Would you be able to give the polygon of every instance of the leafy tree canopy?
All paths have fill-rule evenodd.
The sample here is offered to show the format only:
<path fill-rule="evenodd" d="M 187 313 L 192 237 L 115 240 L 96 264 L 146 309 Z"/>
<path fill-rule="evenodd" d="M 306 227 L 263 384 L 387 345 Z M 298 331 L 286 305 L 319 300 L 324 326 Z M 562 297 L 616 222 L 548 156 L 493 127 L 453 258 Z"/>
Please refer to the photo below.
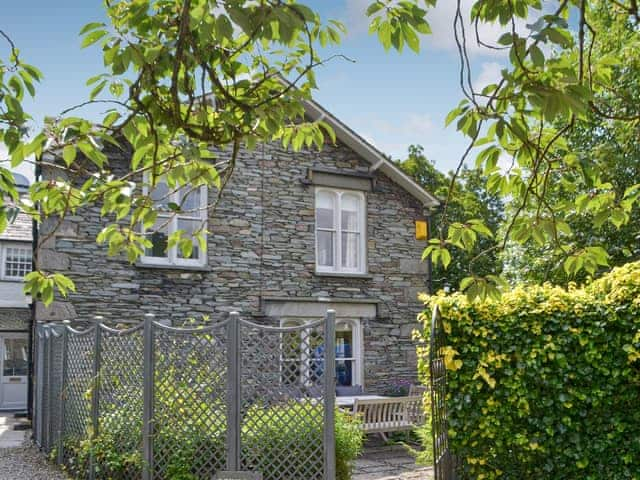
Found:
<path fill-rule="evenodd" d="M 448 208 L 448 222 L 443 224 L 441 211 L 434 212 L 431 219 L 432 229 L 446 228 L 457 231 L 457 241 L 450 246 L 451 255 L 438 260 L 434 265 L 432 286 L 434 291 L 449 287 L 457 288 L 462 280 L 469 275 L 469 266 L 472 262 L 475 275 L 483 276 L 500 274 L 502 269 L 497 247 L 498 242 L 491 233 L 498 230 L 504 219 L 504 206 L 499 196 L 488 192 L 486 188 L 486 179 L 480 170 L 464 167 L 454 179 L 454 172 L 442 173 L 425 156 L 423 147 L 418 145 L 410 145 L 406 159 L 397 162 L 402 169 L 430 192 L 443 199 L 447 197 L 450 188 L 454 189 Z M 443 235 L 455 240 L 456 235 L 437 231 L 430 234 L 437 237 Z M 433 250 L 425 249 L 425 256 L 430 254 Z"/>
<path fill-rule="evenodd" d="M 631 198 L 640 178 L 640 146 L 637 139 L 640 135 L 640 124 L 637 120 L 640 110 L 636 97 L 640 89 L 640 58 L 627 49 L 637 45 L 637 26 L 631 17 L 628 22 L 618 22 L 618 11 L 601 6 L 591 24 L 598 33 L 599 41 L 593 55 L 616 55 L 622 49 L 624 63 L 612 65 L 611 72 L 614 89 L 604 89 L 597 94 L 598 103 L 607 105 L 610 113 L 602 114 L 596 105 L 582 118 L 576 121 L 575 126 L 566 136 L 569 148 L 579 163 L 579 172 L 568 175 L 553 175 L 559 186 L 553 193 L 554 202 L 574 202 L 576 208 L 565 216 L 573 234 L 566 237 L 566 244 L 575 252 L 604 247 L 608 255 L 608 266 L 617 266 L 640 259 L 640 211 L 636 208 L 630 211 L 615 209 L 610 213 L 604 208 L 614 206 L 617 198 Z M 582 257 L 575 255 L 567 255 L 565 249 L 558 249 L 552 244 L 535 243 L 525 247 L 511 241 L 503 253 L 507 278 L 513 281 L 543 282 L 549 280 L 557 284 L 586 280 L 591 273 L 581 268 Z M 600 184 L 594 183 L 594 172 L 598 172 Z M 527 211 L 530 216 L 535 212 Z"/>
<path fill-rule="evenodd" d="M 81 30 L 83 48 L 95 45 L 102 51 L 105 71 L 87 81 L 94 87 L 88 102 L 104 102 L 114 107 L 98 123 L 83 119 L 76 106 L 47 121 L 44 129 L 27 137 L 25 127 L 30 117 L 21 105 L 25 94 L 33 96 L 42 73 L 21 58 L 18 47 L 0 30 L 6 48 L 0 54 L 0 141 L 6 145 L 14 168 L 34 154 L 41 166 L 59 171 L 56 181 L 34 182 L 27 198 L 19 199 L 10 170 L 0 166 L 0 187 L 6 194 L 0 202 L 0 230 L 5 228 L 10 210 L 16 204 L 39 221 L 49 217 L 61 219 L 85 205 L 100 204 L 106 223 L 97 240 L 107 243 L 112 254 L 124 253 L 133 261 L 149 243 L 136 227 L 153 225 L 158 214 L 149 196 L 140 187 L 141 174 L 150 188 L 163 176 L 171 187 L 207 185 L 221 189 L 233 171 L 234 157 L 241 145 L 251 149 L 258 142 L 278 140 L 295 149 L 317 147 L 332 139 L 333 133 L 323 122 L 306 122 L 300 101 L 310 97 L 315 85 L 314 69 L 323 63 L 322 47 L 341 42 L 345 27 L 336 21 L 322 22 L 318 14 L 297 0 L 104 0 L 108 23 L 89 23 Z M 580 215 L 597 228 L 605 224 L 619 229 L 630 222 L 640 194 L 638 183 L 617 191 L 592 151 L 576 150 L 569 138 L 588 119 L 619 122 L 622 130 L 638 123 L 636 94 L 617 73 L 638 62 L 640 13 L 636 0 L 559 0 L 547 12 L 541 0 L 474 0 L 470 18 L 466 20 L 459 0 L 454 26 L 461 62 L 460 86 L 463 98 L 446 119 L 469 139 L 469 146 L 452 177 L 441 217 L 440 238 L 433 239 L 428 252 L 438 264 L 444 264 L 459 241 L 470 243 L 496 234 L 474 217 L 454 226 L 450 219 L 457 178 L 472 152 L 490 191 L 512 201 L 500 249 L 510 241 L 525 245 L 536 244 L 553 249 L 568 274 L 593 273 L 610 262 L 606 245 L 579 245 L 568 217 Z M 421 36 L 429 34 L 429 11 L 438 0 L 374 0 L 366 12 L 371 21 L 370 32 L 376 35 L 385 49 L 419 51 Z M 505 50 L 509 62 L 500 81 L 476 91 L 466 48 L 473 42 L 489 50 Z M 50 303 L 56 289 L 64 293 L 74 285 L 70 279 L 38 270 L 27 277 L 27 290 Z M 499 276 L 479 275 L 473 268 L 477 257 L 459 286 L 472 295 L 498 296 Z M 107 145 L 121 146 L 126 142 L 132 149 L 129 171 L 121 175 L 111 171 L 104 149 Z M 577 179 L 590 187 L 588 195 L 569 198 L 558 190 Z M 498 24 L 504 32 L 495 45 L 480 37 L 479 25 Z M 232 150 L 230 164 L 218 164 L 208 146 Z M 192 241 L 180 231 L 168 241 L 188 253 Z M 500 168 L 498 161 L 509 157 L 511 168 Z M 598 21 L 606 11 L 609 25 Z"/>

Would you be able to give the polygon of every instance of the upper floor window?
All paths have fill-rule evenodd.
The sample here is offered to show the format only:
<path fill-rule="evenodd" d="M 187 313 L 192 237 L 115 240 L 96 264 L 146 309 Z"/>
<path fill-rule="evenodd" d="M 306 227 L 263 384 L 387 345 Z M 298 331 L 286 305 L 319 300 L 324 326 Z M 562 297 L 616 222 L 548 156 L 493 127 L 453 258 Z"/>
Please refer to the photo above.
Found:
<path fill-rule="evenodd" d="M 198 238 L 193 235 L 206 231 L 207 209 L 207 186 L 196 187 L 184 186 L 180 188 L 170 187 L 164 180 L 160 180 L 150 193 L 158 213 L 155 224 L 144 232 L 153 245 L 146 249 L 144 254 L 141 258 L 141 263 L 155 265 L 182 266 L 202 266 L 206 264 L 206 251 L 201 250 Z M 190 256 L 185 256 L 177 244 L 169 247 L 169 237 L 179 230 L 183 232 L 183 238 L 193 237 L 193 244 Z M 149 191 L 145 186 L 145 193 Z"/>
<path fill-rule="evenodd" d="M 32 249 L 31 245 L 24 245 L 13 243 L 0 246 L 0 260 L 2 261 L 0 271 L 0 280 L 9 280 L 22 281 L 25 275 L 31 272 L 32 268 Z"/>
<path fill-rule="evenodd" d="M 316 271 L 321 272 L 346 273 L 366 273 L 366 268 L 366 210 L 364 194 L 360 192 L 322 188 L 316 188 Z"/>

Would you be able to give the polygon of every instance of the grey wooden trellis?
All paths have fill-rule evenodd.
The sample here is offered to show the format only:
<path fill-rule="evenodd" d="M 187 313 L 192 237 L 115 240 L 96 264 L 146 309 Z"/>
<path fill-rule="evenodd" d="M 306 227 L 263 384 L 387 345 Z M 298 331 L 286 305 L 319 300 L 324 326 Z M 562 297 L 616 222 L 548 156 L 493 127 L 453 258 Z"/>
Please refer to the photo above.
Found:
<path fill-rule="evenodd" d="M 324 319 L 291 327 L 268 326 L 247 321 L 234 312 L 225 321 L 186 328 L 168 326 L 148 314 L 143 322 L 131 328 L 117 329 L 105 325 L 100 317 L 91 328 L 79 331 L 66 324 L 38 324 L 36 335 L 35 440 L 44 451 L 57 450 L 56 458 L 76 478 L 97 479 L 107 477 L 130 479 L 158 480 L 171 478 L 175 452 L 185 446 L 175 443 L 186 436 L 199 442 L 189 464 L 197 478 L 260 478 L 264 480 L 333 480 L 335 476 L 334 400 L 335 390 L 335 312 L 329 311 Z M 111 447 L 128 459 L 140 458 L 120 467 L 116 475 L 93 454 L 78 456 L 73 446 L 98 440 L 115 442 Z M 278 452 L 266 451 L 263 445 L 256 444 L 255 431 L 274 421 L 284 432 Z M 315 439 L 287 436 L 286 430 L 298 428 L 303 423 L 319 435 Z M 182 418 L 173 418 L 175 404 L 188 406 Z M 289 416 L 283 416 L 286 407 Z"/>

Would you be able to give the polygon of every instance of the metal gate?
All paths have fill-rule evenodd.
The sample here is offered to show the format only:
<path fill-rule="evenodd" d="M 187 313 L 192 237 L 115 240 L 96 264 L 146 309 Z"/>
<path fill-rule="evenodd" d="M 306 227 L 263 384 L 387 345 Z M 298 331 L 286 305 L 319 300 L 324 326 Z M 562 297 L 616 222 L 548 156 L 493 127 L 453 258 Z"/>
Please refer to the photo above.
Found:
<path fill-rule="evenodd" d="M 432 313 L 429 358 L 430 364 L 431 399 L 432 417 L 432 434 L 433 440 L 435 480 L 456 480 L 456 468 L 455 461 L 449 449 L 448 428 L 446 404 L 446 395 L 447 391 L 445 362 L 440 350 L 445 346 L 445 333 L 443 329 L 441 317 L 437 306 L 435 306 Z"/>
<path fill-rule="evenodd" d="M 137 480 L 168 480 L 186 472 L 196 478 L 284 480 L 335 480 L 334 398 L 335 392 L 335 313 L 328 310 L 326 318 L 292 327 L 265 326 L 242 319 L 235 312 L 222 322 L 185 328 L 168 326 L 149 315 L 139 325 L 124 329 L 112 328 L 99 321 L 88 329 L 80 331 L 63 324 L 39 324 L 36 333 L 36 385 L 34 403 L 34 437 L 45 452 L 56 451 L 56 458 L 74 478 Z"/>

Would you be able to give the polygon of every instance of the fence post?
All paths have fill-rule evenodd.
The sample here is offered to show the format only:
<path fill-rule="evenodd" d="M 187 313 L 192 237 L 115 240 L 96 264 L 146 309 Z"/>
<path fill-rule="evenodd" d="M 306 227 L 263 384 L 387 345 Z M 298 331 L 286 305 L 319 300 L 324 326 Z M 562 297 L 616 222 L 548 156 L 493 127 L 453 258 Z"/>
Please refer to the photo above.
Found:
<path fill-rule="evenodd" d="M 51 409 L 53 401 L 51 393 L 52 393 L 52 370 L 53 356 L 52 351 L 53 335 L 50 323 L 47 327 L 47 335 L 45 335 L 46 343 L 46 376 L 47 380 L 46 385 L 47 399 L 46 412 L 46 434 L 45 439 L 46 439 L 44 448 L 47 454 L 50 454 L 52 434 L 52 413 Z"/>
<path fill-rule="evenodd" d="M 36 339 L 37 343 L 36 354 L 36 368 L 35 398 L 34 421 L 34 429 L 36 442 L 42 449 L 43 425 L 43 404 L 44 360 L 44 335 L 42 321 L 38 321 L 36 328 Z"/>
<path fill-rule="evenodd" d="M 71 322 L 65 319 L 62 326 L 62 363 L 60 376 L 61 378 L 60 397 L 59 402 L 59 426 L 57 452 L 57 463 L 62 464 L 64 460 L 64 445 L 65 419 L 64 396 L 67 383 L 68 353 L 68 326 Z"/>
<path fill-rule="evenodd" d="M 231 312 L 229 318 L 228 324 L 227 347 L 227 373 L 228 377 L 227 388 L 227 470 L 232 471 L 236 471 L 240 470 L 241 428 L 241 367 L 240 363 L 241 337 L 240 325 L 238 312 Z"/>
<path fill-rule="evenodd" d="M 38 362 L 39 339 L 38 332 L 38 324 L 35 322 L 33 340 L 34 345 L 33 350 L 33 367 L 32 386 L 33 390 L 32 405 L 32 433 L 35 443 L 38 444 L 38 423 L 39 419 L 37 409 L 38 411 L 37 387 L 39 383 L 38 378 L 39 371 Z"/>
<path fill-rule="evenodd" d="M 335 479 L 336 472 L 335 455 L 335 361 L 335 311 L 331 309 L 326 312 L 324 329 L 325 341 L 325 356 L 324 375 L 325 388 L 324 397 L 324 442 L 325 464 L 325 480 L 331 480 Z"/>
<path fill-rule="evenodd" d="M 152 480 L 153 476 L 153 439 L 154 427 L 153 423 L 154 413 L 154 382 L 155 378 L 154 338 L 153 323 L 155 316 L 148 312 L 144 317 L 143 344 L 143 430 L 142 434 L 143 442 L 143 461 L 142 480 Z"/>
<path fill-rule="evenodd" d="M 90 480 L 95 480 L 96 476 L 95 467 L 95 456 L 93 452 L 93 443 L 99 434 L 99 399 L 100 381 L 99 377 L 100 373 L 101 347 L 101 324 L 104 317 L 95 315 L 94 320 L 95 327 L 93 368 L 92 372 L 93 376 L 93 388 L 91 406 L 91 422 L 92 426 L 91 441 L 91 447 L 89 475 Z"/>

